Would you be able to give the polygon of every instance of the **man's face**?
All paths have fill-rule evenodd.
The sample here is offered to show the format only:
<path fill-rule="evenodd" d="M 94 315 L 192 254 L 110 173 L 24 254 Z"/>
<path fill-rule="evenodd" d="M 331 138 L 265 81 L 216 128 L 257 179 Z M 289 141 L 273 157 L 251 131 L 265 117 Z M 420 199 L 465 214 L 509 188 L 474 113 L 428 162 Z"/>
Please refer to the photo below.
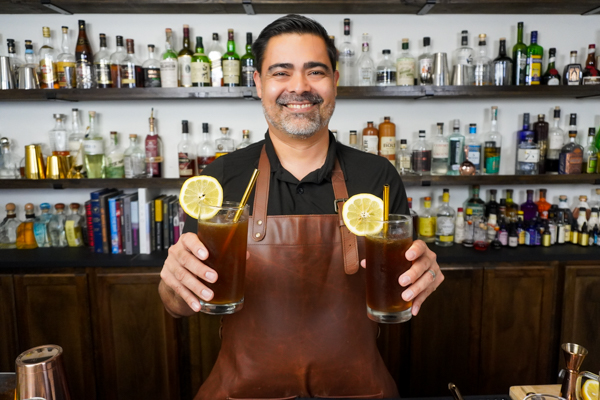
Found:
<path fill-rule="evenodd" d="M 263 59 L 262 74 L 255 72 L 254 76 L 258 95 L 262 100 L 263 111 L 268 122 L 275 129 L 292 137 L 309 138 L 321 130 L 326 130 L 334 110 L 338 73 L 332 70 L 325 43 L 322 38 L 311 34 L 284 34 L 273 37 L 269 40 Z"/>

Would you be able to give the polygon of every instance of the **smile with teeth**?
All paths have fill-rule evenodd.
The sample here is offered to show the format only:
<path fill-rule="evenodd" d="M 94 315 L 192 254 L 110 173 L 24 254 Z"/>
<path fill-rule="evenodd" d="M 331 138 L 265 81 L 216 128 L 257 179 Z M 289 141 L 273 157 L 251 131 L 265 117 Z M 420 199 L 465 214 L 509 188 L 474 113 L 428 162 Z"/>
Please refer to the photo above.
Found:
<path fill-rule="evenodd" d="M 305 109 L 310 107 L 314 104 L 310 103 L 306 103 L 308 104 L 287 104 L 286 107 L 293 109 Z"/>

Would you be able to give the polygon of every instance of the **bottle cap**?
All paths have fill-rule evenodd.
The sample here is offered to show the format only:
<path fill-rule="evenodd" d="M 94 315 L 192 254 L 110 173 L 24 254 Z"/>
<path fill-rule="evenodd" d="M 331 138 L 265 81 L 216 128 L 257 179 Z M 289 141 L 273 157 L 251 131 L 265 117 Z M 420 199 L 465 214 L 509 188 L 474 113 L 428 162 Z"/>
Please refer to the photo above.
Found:
<path fill-rule="evenodd" d="M 50 28 L 48 27 L 43 27 L 43 37 L 45 38 L 49 38 L 50 36 Z"/>
<path fill-rule="evenodd" d="M 63 203 L 59 203 L 55 204 L 55 209 L 59 210 L 63 210 L 65 208 L 65 204 Z"/>
<path fill-rule="evenodd" d="M 405 139 L 401 139 L 400 143 L 403 144 L 407 144 L 407 140 Z"/>
<path fill-rule="evenodd" d="M 588 136 L 595 136 L 595 129 L 594 127 L 590 127 L 588 131 Z"/>
<path fill-rule="evenodd" d="M 40 209 L 43 210 L 49 210 L 51 207 L 49 203 L 43 203 L 41 204 L 40 205 Z"/>
<path fill-rule="evenodd" d="M 461 207 L 459 207 L 458 210 L 458 212 L 463 212 L 463 208 Z"/>
<path fill-rule="evenodd" d="M 137 134 L 135 134 L 131 133 L 133 134 L 129 134 L 129 138 L 137 138 Z"/>
<path fill-rule="evenodd" d="M 202 125 L 203 133 L 208 133 L 209 129 L 208 123 L 203 123 Z"/>
<path fill-rule="evenodd" d="M 10 212 L 14 212 L 16 208 L 14 203 L 7 203 L 5 209 Z"/>
<path fill-rule="evenodd" d="M 425 137 L 426 133 L 425 130 L 419 130 L 419 137 Z"/>
<path fill-rule="evenodd" d="M 423 40 L 423 46 L 429 46 L 430 44 L 430 37 L 424 37 Z"/>
<path fill-rule="evenodd" d="M 31 203 L 27 203 L 24 208 L 26 212 L 32 212 L 34 209 L 34 205 Z"/>
<path fill-rule="evenodd" d="M 382 54 L 391 54 L 391 51 L 388 49 L 384 49 L 382 52 Z"/>
<path fill-rule="evenodd" d="M 188 120 L 182 120 L 182 133 L 189 133 L 188 122 Z"/>
<path fill-rule="evenodd" d="M 71 203 L 70 206 L 70 208 L 74 210 L 78 210 L 80 208 L 80 204 L 78 203 Z"/>
<path fill-rule="evenodd" d="M 424 200 L 427 201 L 431 201 L 431 197 L 425 197 Z"/>

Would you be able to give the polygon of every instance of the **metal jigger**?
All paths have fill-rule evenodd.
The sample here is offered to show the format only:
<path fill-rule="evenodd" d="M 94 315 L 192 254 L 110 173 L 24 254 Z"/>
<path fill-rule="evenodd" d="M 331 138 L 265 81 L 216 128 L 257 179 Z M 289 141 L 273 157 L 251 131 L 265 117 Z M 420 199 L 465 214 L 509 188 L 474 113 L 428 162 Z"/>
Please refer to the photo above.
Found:
<path fill-rule="evenodd" d="M 559 395 L 567 400 L 577 400 L 576 393 L 576 384 L 580 368 L 585 357 L 588 353 L 588 350 L 581 346 L 573 343 L 566 343 L 561 345 L 566 364 L 565 373 Z"/>
<path fill-rule="evenodd" d="M 13 74 L 11 68 L 9 58 L 6 56 L 0 56 L 0 89 L 2 90 L 15 89 L 15 84 Z"/>
<path fill-rule="evenodd" d="M 60 161 L 59 156 L 48 156 L 47 160 L 46 179 L 64 179 L 65 177 L 60 165 Z"/>

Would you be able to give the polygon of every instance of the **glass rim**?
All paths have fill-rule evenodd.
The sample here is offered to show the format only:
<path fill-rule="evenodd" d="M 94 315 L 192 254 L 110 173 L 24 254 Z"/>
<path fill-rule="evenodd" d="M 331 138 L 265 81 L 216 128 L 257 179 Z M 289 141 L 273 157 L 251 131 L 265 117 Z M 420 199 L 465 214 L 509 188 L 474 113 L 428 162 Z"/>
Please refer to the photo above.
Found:
<path fill-rule="evenodd" d="M 218 205 L 212 205 L 204 203 L 200 198 L 199 201 L 199 206 L 201 207 L 213 209 L 226 210 L 233 210 L 235 211 L 240 210 L 244 210 L 248 208 L 249 208 L 249 204 L 247 204 L 242 207 L 240 207 L 240 203 L 239 202 L 231 201 L 223 201 L 221 205 L 217 206 Z"/>
<path fill-rule="evenodd" d="M 386 221 L 382 220 L 378 220 L 377 222 L 386 223 L 392 223 L 411 222 L 412 224 L 412 216 L 404 214 L 389 214 L 388 216 L 388 220 Z"/>

